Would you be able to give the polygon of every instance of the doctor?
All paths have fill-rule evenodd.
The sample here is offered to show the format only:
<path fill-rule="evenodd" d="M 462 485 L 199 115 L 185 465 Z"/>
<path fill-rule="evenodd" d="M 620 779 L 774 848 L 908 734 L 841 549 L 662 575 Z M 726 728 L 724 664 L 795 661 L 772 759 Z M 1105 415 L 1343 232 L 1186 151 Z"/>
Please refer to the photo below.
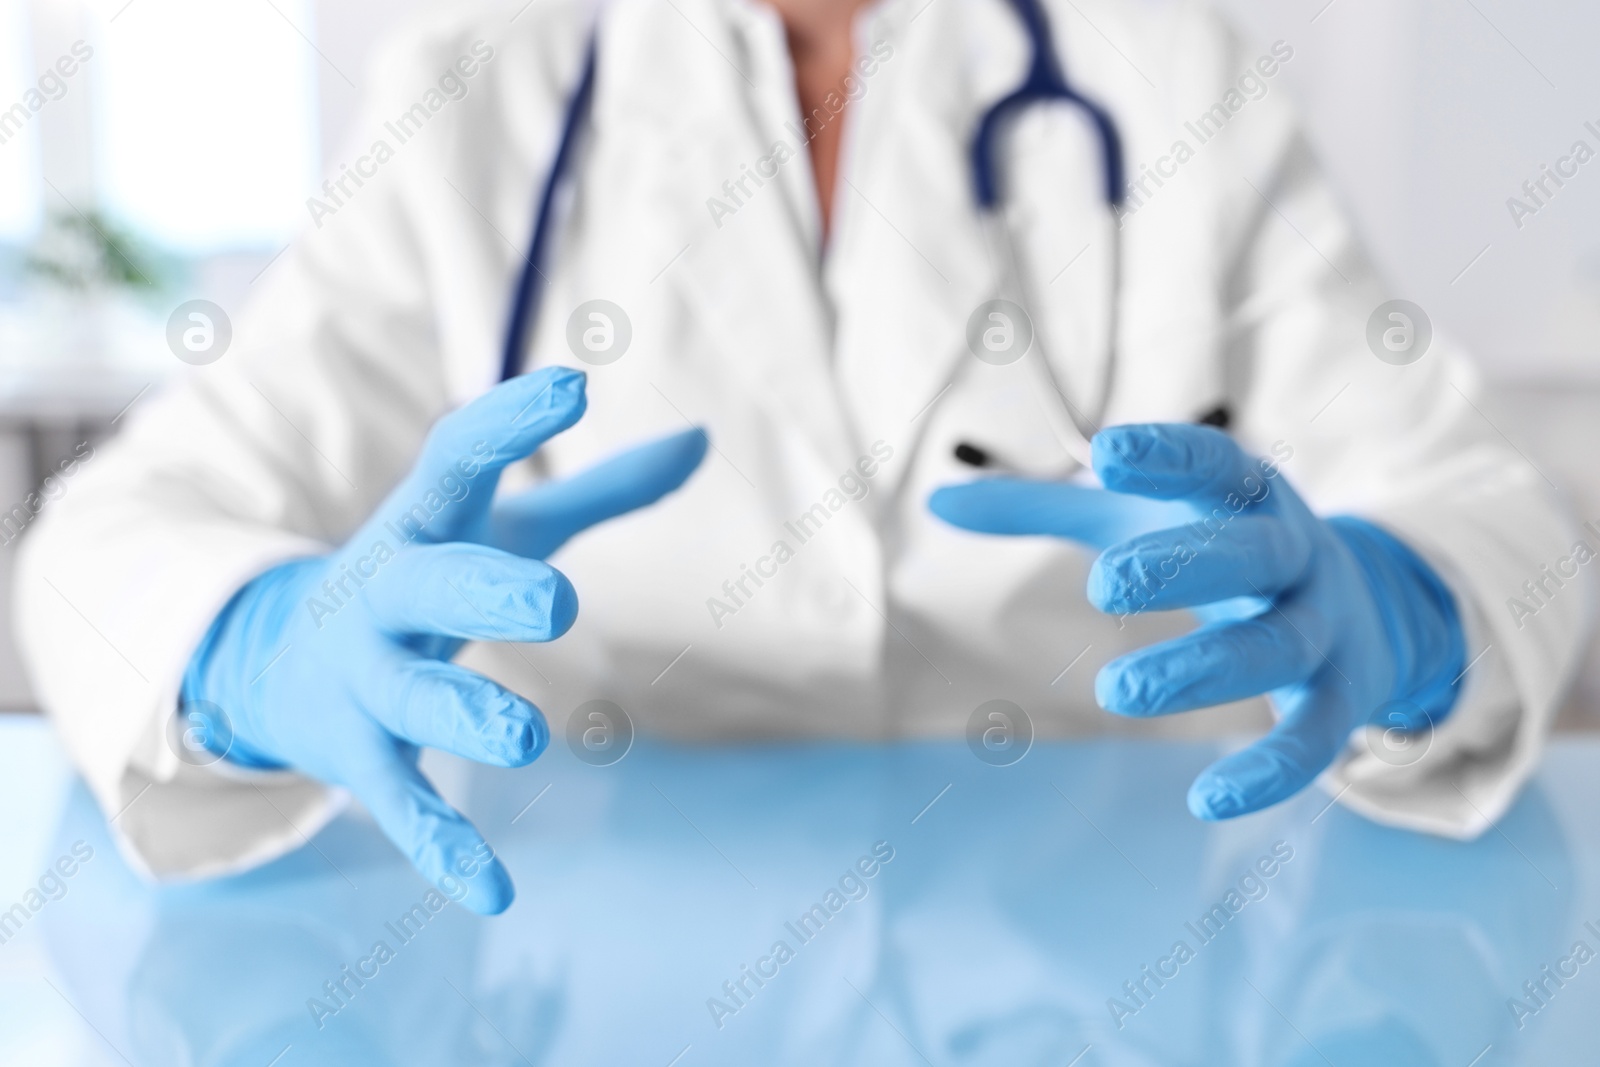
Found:
<path fill-rule="evenodd" d="M 611 700 L 642 732 L 688 738 L 961 736 L 993 699 L 1016 704 L 1040 734 L 1257 732 L 1259 741 L 1208 769 L 1188 795 L 1196 816 L 1223 819 L 1273 804 L 1319 778 L 1345 805 L 1392 824 L 1466 838 L 1503 813 L 1529 774 L 1580 647 L 1581 577 L 1549 577 L 1576 540 L 1542 478 L 1498 434 L 1474 372 L 1443 337 L 1389 361 L 1368 345 L 1369 322 L 1388 300 L 1315 166 L 1279 82 L 1293 42 L 1248 50 L 1193 4 L 971 0 L 614 0 L 599 15 L 578 0 L 536 0 L 453 12 L 387 53 L 347 156 L 335 161 L 303 235 L 258 281 L 227 353 L 149 401 L 41 520 L 19 562 L 19 627 L 39 693 L 134 861 L 160 878 L 236 871 L 302 845 L 353 793 L 428 879 L 461 884 L 467 906 L 496 913 L 513 893 L 489 840 L 440 798 L 416 764 L 425 746 L 493 765 L 523 765 L 589 700 Z M 1000 126 L 996 210 L 984 211 L 973 138 L 995 104 L 1047 72 L 1029 36 L 1047 41 L 1080 98 L 1016 110 Z"/>

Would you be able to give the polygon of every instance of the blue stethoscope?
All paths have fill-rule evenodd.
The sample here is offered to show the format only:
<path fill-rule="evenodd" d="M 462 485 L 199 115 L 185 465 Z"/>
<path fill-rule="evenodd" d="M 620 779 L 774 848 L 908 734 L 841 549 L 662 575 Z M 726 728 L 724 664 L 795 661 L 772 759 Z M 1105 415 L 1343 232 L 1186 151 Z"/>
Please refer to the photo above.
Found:
<path fill-rule="evenodd" d="M 1027 75 L 1018 88 L 989 108 L 978 122 L 969 157 L 976 204 L 984 219 L 1002 269 L 1002 287 L 1023 296 L 1025 288 L 1011 232 L 1001 217 L 1000 141 L 1007 127 L 1026 109 L 1040 104 L 1063 103 L 1080 110 L 1092 126 L 1100 145 L 1104 202 L 1112 213 L 1123 203 L 1125 185 L 1121 142 L 1115 125 L 1103 107 L 1078 92 L 1066 79 L 1052 41 L 1049 24 L 1039 0 L 1010 0 L 1028 36 L 1031 55 Z M 596 72 L 596 44 L 592 36 L 585 53 L 581 76 L 568 102 L 555 158 L 540 191 L 530 247 L 516 287 L 502 352 L 501 381 L 511 378 L 520 368 L 524 343 L 537 314 L 546 279 L 541 269 L 552 235 L 556 199 L 573 166 L 578 135 L 590 108 Z M 1110 282 L 1108 293 L 1106 357 L 1097 397 L 1082 410 L 1061 387 L 1040 342 L 1024 360 L 1046 390 L 1060 399 L 1045 410 L 1066 413 L 1050 420 L 1075 465 L 1088 466 L 1090 440 L 1109 402 L 1117 354 L 1117 324 L 1121 277 L 1120 228 L 1112 225 Z M 985 450 L 964 442 L 956 447 L 957 458 L 976 466 L 993 466 L 1001 459 Z M 1221 408 L 1201 421 L 1226 423 L 1226 412 Z"/>

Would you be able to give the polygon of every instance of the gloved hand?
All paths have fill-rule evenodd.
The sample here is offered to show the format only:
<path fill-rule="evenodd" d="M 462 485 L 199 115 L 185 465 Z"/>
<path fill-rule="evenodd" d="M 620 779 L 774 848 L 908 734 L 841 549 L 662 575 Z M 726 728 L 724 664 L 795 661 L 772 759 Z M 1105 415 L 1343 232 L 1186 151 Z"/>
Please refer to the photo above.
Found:
<path fill-rule="evenodd" d="M 1311 512 L 1271 461 L 1250 459 L 1227 435 L 1205 425 L 1151 424 L 1108 428 L 1092 439 L 1093 463 L 1104 489 L 1000 477 L 936 490 L 930 510 L 955 526 L 986 533 L 1055 535 L 1103 549 L 1088 575 L 1087 597 L 1099 610 L 1124 616 L 1145 610 L 1195 608 L 1203 623 L 1195 632 L 1119 657 L 1096 676 L 1096 698 L 1106 710 L 1133 717 L 1164 715 L 1270 693 L 1279 721 L 1265 738 L 1208 766 L 1188 791 L 1188 807 L 1199 819 L 1227 819 L 1273 805 L 1304 788 L 1339 755 L 1355 728 L 1371 724 L 1410 732 L 1442 721 L 1455 703 L 1465 644 L 1453 597 L 1432 569 L 1400 541 L 1372 524 L 1349 517 L 1322 519 Z"/>
<path fill-rule="evenodd" d="M 577 531 L 660 498 L 683 483 L 705 455 L 706 436 L 695 429 L 623 453 L 572 478 L 494 501 L 500 471 L 578 421 L 586 407 L 584 374 L 554 367 L 512 379 L 437 422 L 412 470 L 345 545 L 328 556 L 284 562 L 247 583 L 221 612 L 189 663 L 181 690 L 186 711 L 203 719 L 213 704 L 228 720 L 198 730 L 237 764 L 289 768 L 349 789 L 424 877 L 437 884 L 448 874 L 467 887 L 461 902 L 481 914 L 499 913 L 514 897 L 510 879 L 475 827 L 444 802 L 417 767 L 421 745 L 497 766 L 522 766 L 540 755 L 548 740 L 548 725 L 533 703 L 449 661 L 466 640 L 545 642 L 564 634 L 575 618 L 578 598 L 566 577 L 540 560 Z"/>

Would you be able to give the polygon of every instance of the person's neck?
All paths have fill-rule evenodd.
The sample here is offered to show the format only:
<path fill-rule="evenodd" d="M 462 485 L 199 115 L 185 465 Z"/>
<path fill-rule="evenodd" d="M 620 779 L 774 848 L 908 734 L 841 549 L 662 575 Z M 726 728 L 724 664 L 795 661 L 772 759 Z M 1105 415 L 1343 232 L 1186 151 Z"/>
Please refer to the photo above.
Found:
<path fill-rule="evenodd" d="M 778 13 L 785 27 L 803 125 L 806 129 L 824 242 L 831 228 L 833 199 L 845 117 L 845 81 L 854 59 L 853 25 L 855 14 L 871 0 L 766 0 Z M 835 94 L 836 113 L 825 104 L 830 94 Z"/>

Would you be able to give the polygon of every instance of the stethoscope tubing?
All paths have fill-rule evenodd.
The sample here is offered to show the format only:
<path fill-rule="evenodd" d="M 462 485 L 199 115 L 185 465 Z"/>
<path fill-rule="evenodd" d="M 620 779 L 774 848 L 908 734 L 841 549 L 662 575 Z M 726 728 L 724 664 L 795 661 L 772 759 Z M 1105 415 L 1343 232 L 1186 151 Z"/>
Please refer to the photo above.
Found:
<path fill-rule="evenodd" d="M 519 373 L 526 340 L 540 309 L 546 278 L 540 265 L 545 262 L 554 227 L 555 204 L 561 185 L 571 170 L 581 128 L 591 105 L 597 66 L 597 36 L 591 33 L 586 49 L 580 78 L 567 104 L 555 157 L 540 191 L 529 249 L 514 292 L 511 311 L 504 337 L 499 381 L 503 382 Z"/>

